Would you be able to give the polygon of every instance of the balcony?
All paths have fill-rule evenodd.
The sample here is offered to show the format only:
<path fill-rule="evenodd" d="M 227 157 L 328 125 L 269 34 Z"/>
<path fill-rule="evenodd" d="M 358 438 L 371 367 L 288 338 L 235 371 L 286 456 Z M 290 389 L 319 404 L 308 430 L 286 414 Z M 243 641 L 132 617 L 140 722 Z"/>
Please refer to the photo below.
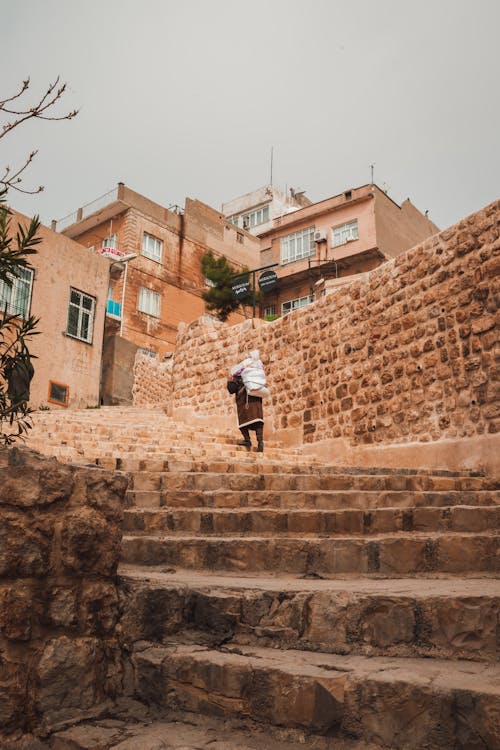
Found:
<path fill-rule="evenodd" d="M 120 303 L 108 298 L 106 306 L 106 315 L 117 320 L 121 320 L 121 303 Z"/>

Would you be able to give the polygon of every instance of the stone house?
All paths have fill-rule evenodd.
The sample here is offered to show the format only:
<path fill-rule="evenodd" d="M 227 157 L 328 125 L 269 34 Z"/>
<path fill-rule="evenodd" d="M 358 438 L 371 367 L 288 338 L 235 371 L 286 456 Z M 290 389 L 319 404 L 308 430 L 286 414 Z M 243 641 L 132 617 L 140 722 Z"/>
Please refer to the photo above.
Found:
<path fill-rule="evenodd" d="M 41 406 L 82 408 L 99 405 L 99 388 L 110 261 L 92 253 L 71 239 L 41 225 L 38 233 L 42 241 L 37 247 L 37 253 L 29 257 L 29 266 L 14 279 L 12 287 L 0 282 L 0 308 L 23 318 L 34 316 L 39 318 L 38 333 L 29 344 L 30 353 L 36 357 L 33 361 L 35 372 L 31 385 L 31 404 L 35 409 Z M 29 218 L 11 209 L 12 213 L 11 232 L 15 232 L 18 224 L 29 225 Z"/>
<path fill-rule="evenodd" d="M 259 240 L 231 223 L 218 212 L 199 201 L 187 198 L 183 209 L 177 206 L 164 207 L 119 183 L 114 190 L 52 225 L 63 234 L 77 241 L 96 254 L 102 253 L 112 260 L 107 306 L 108 313 L 103 354 L 103 377 L 101 397 L 104 403 L 118 403 L 130 401 L 134 358 L 138 347 L 160 360 L 173 351 L 179 323 L 192 321 L 204 313 L 205 305 L 201 295 L 208 286 L 201 269 L 201 258 L 208 249 L 216 255 L 224 255 L 237 268 L 257 266 L 259 261 Z M 230 318 L 229 323 L 238 322 L 244 318 L 236 313 Z"/>
<path fill-rule="evenodd" d="M 264 297 L 261 307 L 261 317 L 279 316 L 306 305 L 335 288 L 343 285 L 355 275 L 362 274 L 375 268 L 388 259 L 393 258 L 438 232 L 438 227 L 426 216 L 413 206 L 409 199 L 398 205 L 383 191 L 374 184 L 367 184 L 275 218 L 270 228 L 260 234 L 261 246 L 260 267 L 273 265 L 278 278 L 278 285 Z"/>

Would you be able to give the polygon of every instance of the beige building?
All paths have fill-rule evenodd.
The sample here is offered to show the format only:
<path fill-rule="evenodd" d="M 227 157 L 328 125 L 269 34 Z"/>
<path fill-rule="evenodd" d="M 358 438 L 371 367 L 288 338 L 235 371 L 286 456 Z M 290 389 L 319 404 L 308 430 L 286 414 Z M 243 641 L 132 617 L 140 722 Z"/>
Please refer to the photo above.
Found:
<path fill-rule="evenodd" d="M 261 243 L 260 267 L 272 266 L 279 279 L 276 288 L 264 297 L 261 307 L 261 315 L 268 318 L 285 314 L 308 304 L 330 290 L 346 283 L 355 275 L 372 270 L 386 260 L 399 255 L 440 230 L 407 199 L 400 206 L 375 185 L 369 184 L 348 190 L 336 196 L 307 206 L 274 220 L 271 228 L 260 235 Z"/>
<path fill-rule="evenodd" d="M 101 361 L 110 261 L 92 253 L 76 242 L 41 225 L 38 233 L 42 240 L 35 255 L 29 256 L 29 266 L 14 279 L 11 288 L 0 281 L 0 307 L 25 319 L 32 314 L 40 319 L 38 326 L 39 334 L 33 337 L 28 349 L 37 358 L 33 360 L 35 372 L 31 387 L 30 405 L 34 408 L 67 406 L 83 408 L 98 406 Z M 18 222 L 25 227 L 31 219 L 12 210 L 12 232 Z"/>

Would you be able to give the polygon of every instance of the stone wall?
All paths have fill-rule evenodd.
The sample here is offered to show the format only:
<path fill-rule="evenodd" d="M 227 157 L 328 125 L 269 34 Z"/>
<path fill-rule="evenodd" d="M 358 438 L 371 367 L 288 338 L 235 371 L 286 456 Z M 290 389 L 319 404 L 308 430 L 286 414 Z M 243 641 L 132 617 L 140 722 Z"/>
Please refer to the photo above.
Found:
<path fill-rule="evenodd" d="M 171 398 L 173 358 L 169 358 L 163 361 L 155 359 L 138 350 L 135 357 L 134 370 L 133 402 L 135 406 L 162 406 L 167 407 Z"/>
<path fill-rule="evenodd" d="M 481 211 L 311 305 L 268 324 L 252 320 L 231 328 L 204 318 L 179 331 L 173 369 L 171 406 L 173 415 L 191 420 L 199 416 L 221 426 L 235 425 L 234 406 L 224 387 L 228 369 L 254 347 L 259 349 L 267 371 L 272 400 L 266 407 L 266 430 L 290 444 L 301 444 L 338 462 L 478 468 L 492 469 L 497 454 L 500 422 L 499 384 L 499 349 L 496 328 L 499 295 L 500 245 L 499 232 L 500 202 L 495 202 Z"/>
<path fill-rule="evenodd" d="M 61 464 L 56 459 L 43 457 L 24 448 L 0 449 L 0 509 L 2 520 L 0 531 L 0 746 L 15 734 L 32 732 L 40 735 L 74 720 L 90 716 L 122 693 L 122 669 L 119 645 L 115 632 L 119 602 L 116 575 L 121 543 L 122 508 L 127 479 L 98 468 Z"/>

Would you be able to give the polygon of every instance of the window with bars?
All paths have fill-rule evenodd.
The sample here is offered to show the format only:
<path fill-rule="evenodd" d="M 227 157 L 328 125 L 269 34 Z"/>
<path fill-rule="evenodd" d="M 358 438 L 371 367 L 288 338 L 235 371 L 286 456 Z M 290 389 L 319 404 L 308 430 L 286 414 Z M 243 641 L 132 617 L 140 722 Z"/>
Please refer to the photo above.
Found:
<path fill-rule="evenodd" d="M 29 314 L 32 286 L 34 274 L 34 270 L 27 268 L 18 268 L 15 274 L 9 274 L 10 285 L 5 281 L 0 280 L 0 314 L 17 315 L 23 318 L 27 318 Z"/>
<path fill-rule="evenodd" d="M 314 300 L 314 295 L 312 294 L 284 302 L 282 304 L 282 314 L 284 315 L 295 310 L 303 307 L 313 302 Z"/>
<path fill-rule="evenodd" d="M 70 297 L 68 310 L 67 335 L 88 343 L 92 342 L 95 307 L 95 298 L 72 288 L 70 290 Z"/>
<path fill-rule="evenodd" d="M 146 257 L 158 262 L 161 262 L 162 256 L 162 244 L 163 244 L 161 240 L 145 232 L 143 236 L 142 247 L 142 254 Z"/>
<path fill-rule="evenodd" d="M 309 227 L 281 238 L 281 264 L 283 265 L 316 254 L 316 246 L 314 242 L 314 227 Z"/>
<path fill-rule="evenodd" d="M 158 293 L 152 290 L 144 288 L 140 288 L 139 292 L 138 309 L 139 311 L 155 317 L 160 317 L 160 305 L 161 295 Z"/>
<path fill-rule="evenodd" d="M 350 241 L 358 239 L 358 224 L 357 220 L 355 220 L 332 228 L 332 247 L 336 247 L 345 244 Z"/>

